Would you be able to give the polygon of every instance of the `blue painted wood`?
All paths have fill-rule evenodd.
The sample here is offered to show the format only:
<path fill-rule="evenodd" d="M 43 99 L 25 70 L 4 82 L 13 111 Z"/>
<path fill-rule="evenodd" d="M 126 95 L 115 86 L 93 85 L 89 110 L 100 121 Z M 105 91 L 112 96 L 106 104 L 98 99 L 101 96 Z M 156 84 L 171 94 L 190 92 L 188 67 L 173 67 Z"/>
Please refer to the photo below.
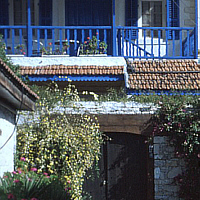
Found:
<path fill-rule="evenodd" d="M 52 26 L 52 0 L 39 0 L 39 25 L 42 26 Z M 49 29 L 47 33 L 47 37 L 48 39 L 52 38 L 52 33 Z M 44 37 L 44 33 L 42 30 L 41 35 L 41 37 L 44 38 L 45 36 Z"/>
<path fill-rule="evenodd" d="M 191 55 L 190 54 L 189 49 L 190 51 L 190 46 L 189 48 L 190 44 L 190 37 L 189 30 L 187 30 L 187 56 Z"/>
<path fill-rule="evenodd" d="M 179 32 L 180 36 L 179 34 L 180 42 L 180 56 L 182 56 L 183 52 L 183 47 L 182 49 L 183 44 L 182 46 L 183 43 L 181 42 L 182 40 L 182 30 Z"/>
<path fill-rule="evenodd" d="M 153 42 L 154 34 L 152 28 L 151 30 L 151 55 L 153 55 Z"/>
<path fill-rule="evenodd" d="M 128 45 L 129 53 L 128 55 L 131 56 L 131 30 L 129 30 L 128 33 L 129 39 L 128 37 L 128 41 L 129 47 Z"/>
<path fill-rule="evenodd" d="M 28 20 L 27 27 L 27 34 L 28 32 L 27 37 L 27 42 L 28 46 L 27 51 L 27 55 L 29 58 L 32 54 L 32 35 L 31 20 L 31 0 L 28 0 L 28 18 L 27 22 Z"/>
<path fill-rule="evenodd" d="M 61 53 L 62 51 L 62 38 L 63 40 L 62 35 L 62 29 L 59 29 L 59 49 Z"/>
<path fill-rule="evenodd" d="M 172 33 L 172 37 L 173 43 L 172 42 L 173 47 L 171 48 L 173 48 L 172 53 L 174 57 L 175 55 L 175 31 L 173 29 Z"/>
<path fill-rule="evenodd" d="M 40 55 L 40 48 L 43 48 L 41 47 L 40 46 L 40 41 L 39 43 L 40 39 L 40 29 L 37 29 L 37 55 Z"/>
<path fill-rule="evenodd" d="M 170 27 L 178 27 L 180 26 L 179 7 L 179 0 L 167 0 L 167 26 Z M 171 30 L 170 30 L 168 34 L 168 39 L 172 39 L 173 36 L 171 35 L 173 34 Z M 175 39 L 178 40 L 179 38 L 179 33 L 177 30 L 175 33 Z"/>
<path fill-rule="evenodd" d="M 8 4 L 8 0 L 0 0 L 0 10 L 1 8 L 0 17 L 0 26 L 3 25 L 8 25 L 9 23 L 9 19 Z M 3 29 L 0 29 L 0 34 L 4 35 L 4 33 Z M 4 37 L 5 39 L 5 36 Z"/>
<path fill-rule="evenodd" d="M 138 49 L 139 43 L 139 30 L 136 30 L 136 38 L 137 42 L 136 40 L 137 46 L 137 55 L 138 57 L 138 53 L 139 47 Z"/>
<path fill-rule="evenodd" d="M 194 43 L 195 44 L 194 49 L 194 55 L 197 60 L 198 57 L 198 26 L 200 26 L 200 24 L 198 22 L 198 6 L 200 6 L 198 3 L 198 0 L 195 0 L 195 24 L 196 22 L 195 26 L 195 30 Z"/>
<path fill-rule="evenodd" d="M 166 31 L 166 56 L 168 56 L 168 39 L 169 37 L 168 32 L 168 28 Z"/>
<path fill-rule="evenodd" d="M 12 53 L 15 54 L 15 29 L 11 29 L 12 31 Z"/>
<path fill-rule="evenodd" d="M 126 12 L 125 13 L 126 26 L 132 26 L 137 27 L 138 25 L 138 0 L 126 0 L 125 3 L 126 4 L 125 7 Z M 136 39 L 136 30 L 132 30 L 131 33 L 131 39 Z"/>
<path fill-rule="evenodd" d="M 117 36 L 116 31 L 117 29 L 116 28 L 115 13 L 115 0 L 112 0 L 112 51 L 113 49 L 112 54 L 114 56 L 116 56 L 116 51 L 117 53 L 116 48 L 116 40 Z"/>
<path fill-rule="evenodd" d="M 55 52 L 55 29 L 52 29 L 52 52 Z"/>
<path fill-rule="evenodd" d="M 4 29 L 4 40 L 6 47 L 6 53 L 9 51 L 7 50 L 8 48 L 7 49 L 8 45 L 7 39 L 8 37 L 8 29 Z"/>
<path fill-rule="evenodd" d="M 122 29 L 122 56 L 124 56 L 124 37 L 125 39 L 124 33 L 124 29 Z"/>
<path fill-rule="evenodd" d="M 161 54 L 160 50 L 161 52 L 161 42 L 160 44 L 161 36 L 161 30 L 158 30 L 158 56 L 159 58 Z"/>
<path fill-rule="evenodd" d="M 143 32 L 144 30 L 143 35 L 144 33 L 144 58 L 146 58 L 146 30 L 144 28 Z"/>
<path fill-rule="evenodd" d="M 118 38 L 119 34 L 115 40 L 121 42 L 121 48 L 118 44 L 118 52 L 121 52 L 116 56 L 125 55 L 129 57 L 142 59 L 156 58 L 152 53 L 152 52 L 156 54 L 158 59 L 164 58 L 168 59 L 169 58 L 194 58 L 194 52 L 195 46 L 194 48 L 195 40 L 195 31 L 194 27 L 116 27 L 118 33 L 120 31 L 120 39 Z M 37 51 L 39 54 L 40 47 L 39 43 L 40 39 L 40 33 L 42 29 L 45 34 L 45 40 L 44 47 L 47 46 L 48 38 L 48 31 L 50 30 L 52 36 L 54 31 L 58 32 L 60 31 L 59 37 L 60 41 L 63 40 L 63 33 L 69 32 L 67 35 L 67 40 L 70 40 L 70 29 L 74 33 L 74 31 L 77 30 L 77 38 L 80 33 L 82 38 L 89 37 L 88 34 L 92 35 L 99 32 L 99 39 L 102 38 L 101 40 L 108 42 L 108 46 L 110 44 L 107 40 L 107 31 L 111 30 L 111 26 L 63 26 L 30 26 L 30 28 L 36 30 L 37 34 Z M 168 44 L 169 44 L 168 37 L 166 37 L 166 42 L 165 46 L 166 50 L 166 54 L 164 57 L 160 55 L 161 47 L 160 41 L 161 39 L 161 31 L 163 31 L 163 35 L 168 34 L 169 30 L 172 31 L 172 41 L 173 47 L 172 51 L 169 57 L 169 53 Z M 175 33 L 178 29 L 179 32 L 179 36 L 182 41 L 182 32 L 189 33 L 189 40 L 185 39 L 186 42 L 180 45 L 179 55 L 175 55 L 175 40 Z M 140 45 L 138 38 L 136 41 L 131 40 L 127 35 L 129 36 L 131 30 L 135 30 L 138 34 L 138 30 L 142 30 L 144 34 L 144 40 L 142 41 L 140 40 Z M 20 33 L 22 29 L 26 29 L 26 26 L 0 26 L 4 30 L 4 34 L 9 29 L 14 33 L 16 29 Z M 154 30 L 158 31 L 158 47 L 159 51 L 158 54 L 152 50 L 152 44 L 154 47 L 153 34 Z M 151 33 L 151 47 L 150 52 L 147 52 L 147 47 L 146 34 L 145 34 L 148 29 Z M 17 44 L 14 44 L 16 40 L 15 34 L 12 34 L 12 49 Z M 4 41 L 8 43 L 7 35 Z M 55 42 L 51 38 L 52 46 Z M 181 53 L 183 49 L 186 54 Z M 144 45 L 143 49 L 139 46 Z M 72 39 L 75 38 L 73 33 Z M 87 31 L 87 35 L 85 35 L 86 30 Z M 62 41 L 60 46 L 62 48 Z M 187 41 L 189 41 L 189 46 L 187 42 Z M 128 44 L 125 47 L 124 44 Z M 82 34 L 84 32 L 84 37 Z M 79 40 L 80 43 L 82 39 Z M 189 54 L 186 52 L 189 51 Z M 189 50 L 186 49 L 189 48 Z"/>

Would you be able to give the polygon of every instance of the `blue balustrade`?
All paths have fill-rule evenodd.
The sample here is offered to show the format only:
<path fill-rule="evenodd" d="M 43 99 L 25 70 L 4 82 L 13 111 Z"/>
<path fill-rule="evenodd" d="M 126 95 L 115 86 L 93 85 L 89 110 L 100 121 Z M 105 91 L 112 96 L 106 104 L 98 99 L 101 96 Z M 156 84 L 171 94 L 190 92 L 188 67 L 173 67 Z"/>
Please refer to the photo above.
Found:
<path fill-rule="evenodd" d="M 30 26 L 28 31 L 26 26 L 0 26 L 0 32 L 3 33 L 3 41 L 5 44 L 7 54 L 25 54 L 29 56 L 40 56 L 43 54 L 61 54 L 77 56 L 80 45 L 85 43 L 88 39 L 96 35 L 98 48 L 101 41 L 104 41 L 108 46 L 106 54 L 113 56 L 122 56 L 127 58 L 140 59 L 189 59 L 195 58 L 196 53 L 195 51 L 196 33 L 194 27 L 124 27 L 118 26 L 113 30 L 113 26 Z M 134 37 L 131 36 L 134 32 Z M 113 48 L 117 48 L 114 51 Z"/>

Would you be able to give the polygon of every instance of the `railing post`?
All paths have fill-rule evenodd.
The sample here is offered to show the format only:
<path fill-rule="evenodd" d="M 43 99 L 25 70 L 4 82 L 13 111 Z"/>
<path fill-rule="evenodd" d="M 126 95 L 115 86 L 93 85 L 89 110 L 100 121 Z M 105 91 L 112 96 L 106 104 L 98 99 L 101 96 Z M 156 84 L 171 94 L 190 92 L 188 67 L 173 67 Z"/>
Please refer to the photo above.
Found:
<path fill-rule="evenodd" d="M 112 41 L 112 46 L 113 50 L 112 48 L 113 56 L 116 56 L 116 35 L 117 37 L 116 31 L 115 16 L 115 0 L 112 0 L 112 38 L 113 36 Z"/>
<path fill-rule="evenodd" d="M 29 58 L 32 54 L 32 35 L 31 20 L 31 6 L 29 5 L 31 5 L 30 1 L 32 0 L 28 0 L 28 9 L 27 16 L 28 14 L 27 19 L 28 17 L 27 24 L 27 55 Z"/>
<path fill-rule="evenodd" d="M 199 5 L 200 7 L 200 3 L 198 6 L 198 1 L 196 0 L 195 1 L 195 22 L 196 24 L 194 32 L 195 31 L 194 37 L 195 35 L 194 40 L 194 44 L 195 42 L 194 47 L 195 51 L 194 52 L 195 59 L 199 58 L 198 57 L 198 7 Z"/>

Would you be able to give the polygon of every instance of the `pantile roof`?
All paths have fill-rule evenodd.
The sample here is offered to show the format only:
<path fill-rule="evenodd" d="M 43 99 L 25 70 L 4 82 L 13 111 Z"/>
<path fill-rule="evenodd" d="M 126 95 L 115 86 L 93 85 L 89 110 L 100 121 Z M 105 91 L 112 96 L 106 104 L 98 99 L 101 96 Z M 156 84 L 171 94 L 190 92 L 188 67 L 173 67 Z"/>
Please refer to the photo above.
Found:
<path fill-rule="evenodd" d="M 75 66 L 55 65 L 49 65 L 47 66 L 40 66 L 34 67 L 28 66 L 24 66 L 20 68 L 21 72 L 21 75 L 123 75 L 124 73 L 124 66 L 81 66 L 75 65 Z"/>
<path fill-rule="evenodd" d="M 128 81 L 130 88 L 128 89 L 137 90 L 188 90 L 186 89 L 195 90 L 200 90 L 200 65 L 196 62 L 192 60 L 164 60 L 162 61 L 136 61 L 128 62 L 128 72 L 129 76 Z"/>
<path fill-rule="evenodd" d="M 37 99 L 39 98 L 25 83 L 17 76 L 16 75 L 9 67 L 9 66 L 4 63 L 0 57 L 0 67 L 1 71 L 5 71 L 3 72 L 8 76 L 10 77 L 8 78 L 13 80 L 13 83 L 14 81 L 16 86 L 17 84 L 20 88 L 21 89 L 22 87 L 31 95 L 35 98 Z"/>

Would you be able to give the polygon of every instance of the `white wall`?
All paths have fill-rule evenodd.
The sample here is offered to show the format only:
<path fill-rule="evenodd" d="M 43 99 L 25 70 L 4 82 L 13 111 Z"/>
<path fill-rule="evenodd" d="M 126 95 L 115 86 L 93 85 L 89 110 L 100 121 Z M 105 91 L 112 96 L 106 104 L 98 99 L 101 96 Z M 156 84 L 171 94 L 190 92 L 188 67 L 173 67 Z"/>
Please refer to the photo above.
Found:
<path fill-rule="evenodd" d="M 2 176 L 4 172 L 8 171 L 12 172 L 14 168 L 14 156 L 16 140 L 16 132 L 14 132 L 14 134 L 5 146 L 1 149 L 0 150 L 0 176 Z M 5 108 L 1 106 L 0 107 L 0 148 L 1 148 L 11 135 L 12 134 L 14 129 L 15 115 Z"/>
<path fill-rule="evenodd" d="M 198 49 L 200 49 L 200 1 L 198 1 Z"/>

